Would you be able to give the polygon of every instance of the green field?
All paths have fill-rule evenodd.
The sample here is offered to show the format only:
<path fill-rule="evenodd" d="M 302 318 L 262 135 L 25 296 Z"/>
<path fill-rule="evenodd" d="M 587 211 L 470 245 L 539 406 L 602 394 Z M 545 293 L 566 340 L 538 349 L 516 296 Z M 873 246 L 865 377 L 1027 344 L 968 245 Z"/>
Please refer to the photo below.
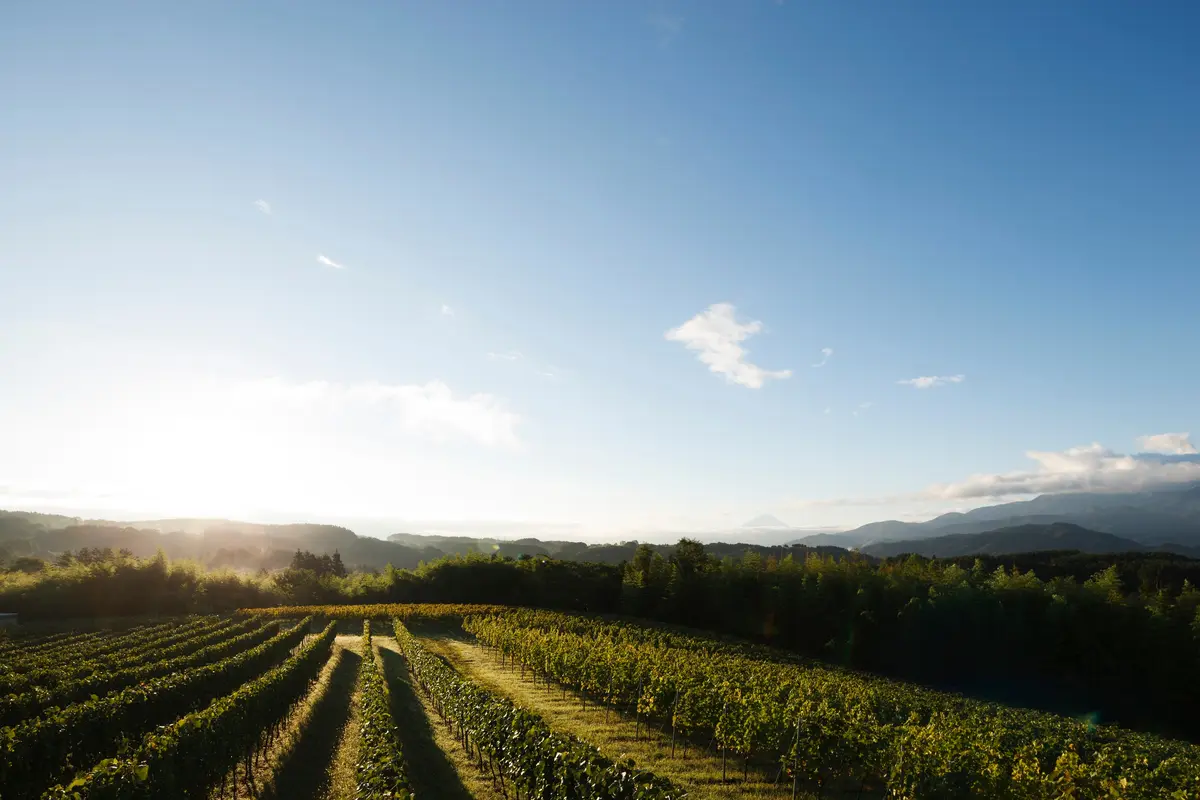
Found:
<path fill-rule="evenodd" d="M 43 798 L 520 798 L 738 798 L 797 797 L 1194 798 L 1200 795 L 1200 749 L 1190 744 L 1045 713 L 1000 706 L 811 662 L 768 648 L 651 624 L 497 606 L 397 605 L 284 608 L 159 621 L 126 629 L 10 635 L 0 645 L 0 799 Z"/>

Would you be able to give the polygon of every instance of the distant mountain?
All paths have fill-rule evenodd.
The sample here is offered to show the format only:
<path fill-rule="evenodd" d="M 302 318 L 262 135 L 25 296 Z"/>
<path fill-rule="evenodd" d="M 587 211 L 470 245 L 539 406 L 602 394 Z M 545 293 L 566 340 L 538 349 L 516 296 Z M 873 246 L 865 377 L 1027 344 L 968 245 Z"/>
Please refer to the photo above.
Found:
<path fill-rule="evenodd" d="M 763 514 L 745 523 L 741 527 L 744 529 L 791 529 L 790 525 L 769 514 Z"/>
<path fill-rule="evenodd" d="M 1057 550 L 1076 550 L 1087 553 L 1110 553 L 1141 552 L 1153 549 L 1141 543 L 1067 523 L 1055 523 L 1047 525 L 1025 525 L 1003 528 L 983 533 L 953 534 L 924 539 L 880 542 L 864 546 L 860 552 L 879 558 L 910 554 L 943 558 L 976 555 L 996 555 Z M 1188 550 L 1182 554 L 1194 556 L 1195 552 L 1187 547 L 1172 551 Z"/>
<path fill-rule="evenodd" d="M 549 558 L 615 564 L 631 559 L 639 545 L 637 540 L 595 544 L 577 541 L 485 538 L 454 535 L 391 534 L 387 540 L 358 535 L 347 527 L 321 524 L 262 524 L 220 519 L 167 519 L 132 522 L 93 520 L 33 513 L 0 511 L 0 564 L 26 555 L 51 560 L 63 553 L 88 548 L 128 549 L 139 557 L 152 556 L 161 549 L 170 559 L 190 559 L 210 568 L 226 567 L 238 570 L 280 569 L 287 566 L 298 548 L 318 554 L 338 552 L 349 569 L 381 569 L 387 565 L 409 569 L 451 555 L 483 554 L 514 558 Z M 765 558 L 804 557 L 810 552 L 841 557 L 850 555 L 846 549 L 831 547 L 784 546 L 766 541 L 775 537 L 754 530 L 755 543 L 706 543 L 705 550 L 715 558 L 739 557 L 751 551 Z M 652 544 L 654 551 L 665 558 L 673 554 L 674 544 Z M 779 536 L 794 536 L 799 529 L 784 528 Z"/>
<path fill-rule="evenodd" d="M 965 513 L 949 513 L 928 521 L 917 523 L 892 520 L 871 523 L 840 534 L 809 536 L 796 539 L 794 543 L 812 546 L 835 546 L 864 549 L 874 543 L 917 540 L 954 534 L 970 534 L 1028 525 L 1051 525 L 1055 523 L 1068 523 L 1097 532 L 1110 534 L 1149 546 L 1167 544 L 1188 547 L 1200 547 L 1200 486 L 1195 484 L 1142 492 L 1109 493 L 1105 492 L 1045 495 L 1029 500 L 982 507 Z"/>

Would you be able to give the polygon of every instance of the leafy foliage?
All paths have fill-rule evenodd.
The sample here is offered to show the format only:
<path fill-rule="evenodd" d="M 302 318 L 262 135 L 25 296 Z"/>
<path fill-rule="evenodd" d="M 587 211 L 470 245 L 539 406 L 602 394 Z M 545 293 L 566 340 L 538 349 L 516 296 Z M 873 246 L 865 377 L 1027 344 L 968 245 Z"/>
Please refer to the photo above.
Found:
<path fill-rule="evenodd" d="M 439 715 L 455 732 L 463 746 L 502 785 L 510 782 L 523 796 L 554 800 L 675 800 L 685 796 L 685 792 L 664 779 L 634 767 L 631 762 L 615 763 L 602 756 L 595 748 L 575 738 L 554 733 L 541 718 L 463 678 L 449 665 L 422 647 L 401 622 L 395 622 L 396 637 L 420 688 L 429 696 Z"/>
<path fill-rule="evenodd" d="M 502 613 L 509 608 L 505 606 L 472 604 L 376 604 L 372 605 L 315 605 L 241 609 L 236 613 L 243 615 L 289 619 L 310 616 L 321 619 L 342 620 L 350 619 L 377 620 L 425 621 L 459 623 L 466 615 Z"/>
<path fill-rule="evenodd" d="M 336 630 L 332 623 L 320 635 L 311 639 L 287 660 L 201 710 L 183 716 L 171 724 L 146 736 L 139 747 L 127 756 L 102 760 L 89 772 L 65 786 L 52 787 L 43 797 L 47 800 L 174 800 L 181 798 L 206 798 L 210 790 L 239 762 L 251 764 L 257 751 L 272 740 L 293 705 L 304 696 L 329 656 Z"/>
<path fill-rule="evenodd" d="M 218 662 L 185 670 L 63 707 L 47 709 L 39 716 L 0 730 L 0 772 L 5 800 L 35 797 L 48 786 L 70 777 L 76 769 L 87 767 L 147 731 L 234 690 L 286 656 L 306 637 L 309 621 L 279 633 L 262 644 Z"/>
<path fill-rule="evenodd" d="M 360 694 L 360 739 L 358 761 L 356 768 L 357 782 L 355 800 L 375 800 L 411 798 L 411 790 L 407 783 L 405 766 L 396 729 L 391 715 L 387 685 L 372 645 L 370 620 L 363 623 L 362 646 L 362 658 L 358 679 L 358 687 Z"/>
<path fill-rule="evenodd" d="M 11 724 L 51 706 L 63 705 L 201 665 L 212 663 L 260 644 L 277 632 L 274 626 L 263 626 L 261 620 L 248 619 L 235 624 L 222 623 L 216 630 L 209 630 L 168 647 L 158 647 L 151 653 L 141 653 L 131 662 L 119 661 L 109 666 L 95 669 L 82 678 L 57 682 L 51 689 L 40 688 L 21 694 L 14 694 L 0 699 L 0 724 Z"/>
<path fill-rule="evenodd" d="M 469 618 L 464 626 L 483 642 L 532 667 L 536 672 L 600 699 L 670 723 L 740 756 L 772 755 L 801 779 L 821 787 L 833 780 L 882 781 L 893 798 L 1014 798 L 1117 797 L 1140 800 L 1200 797 L 1200 747 L 1038 712 L 1014 709 L 813 664 L 765 660 L 730 643 L 548 613 L 522 612 Z"/>

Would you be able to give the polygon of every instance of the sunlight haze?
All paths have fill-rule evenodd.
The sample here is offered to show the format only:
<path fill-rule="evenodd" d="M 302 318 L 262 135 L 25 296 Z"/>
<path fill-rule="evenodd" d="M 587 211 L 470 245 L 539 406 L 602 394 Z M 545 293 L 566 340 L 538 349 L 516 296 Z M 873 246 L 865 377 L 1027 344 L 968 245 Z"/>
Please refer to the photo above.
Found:
<path fill-rule="evenodd" d="M 765 514 L 792 528 L 843 528 L 889 518 L 909 520 L 1047 493 L 1145 489 L 1198 481 L 1195 299 L 1200 288 L 1200 68 L 1195 7 L 1176 3 L 1174 15 L 1120 3 L 877 4 L 757 2 L 521 4 L 256 2 L 15 2 L 0 16 L 0 507 L 130 519 L 184 516 L 343 523 L 372 536 L 402 530 L 500 530 L 592 538 L 734 531 Z"/>

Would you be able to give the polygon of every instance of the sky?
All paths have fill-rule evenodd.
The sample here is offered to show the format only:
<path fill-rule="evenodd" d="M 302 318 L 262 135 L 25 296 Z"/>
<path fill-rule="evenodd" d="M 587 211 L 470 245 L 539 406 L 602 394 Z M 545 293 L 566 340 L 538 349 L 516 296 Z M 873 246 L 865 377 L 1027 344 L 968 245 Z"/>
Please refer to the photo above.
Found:
<path fill-rule="evenodd" d="M 601 3 L 17 2 L 0 14 L 0 507 L 149 516 L 224 516 L 256 520 L 374 520 L 399 529 L 450 523 L 557 526 L 589 536 L 733 528 L 764 512 L 797 527 L 850 526 L 887 517 L 914 519 L 1047 491 L 1132 488 L 1194 479 L 1200 272 L 1200 10 L 1194 4 L 1064 3 L 605 2 Z"/>

